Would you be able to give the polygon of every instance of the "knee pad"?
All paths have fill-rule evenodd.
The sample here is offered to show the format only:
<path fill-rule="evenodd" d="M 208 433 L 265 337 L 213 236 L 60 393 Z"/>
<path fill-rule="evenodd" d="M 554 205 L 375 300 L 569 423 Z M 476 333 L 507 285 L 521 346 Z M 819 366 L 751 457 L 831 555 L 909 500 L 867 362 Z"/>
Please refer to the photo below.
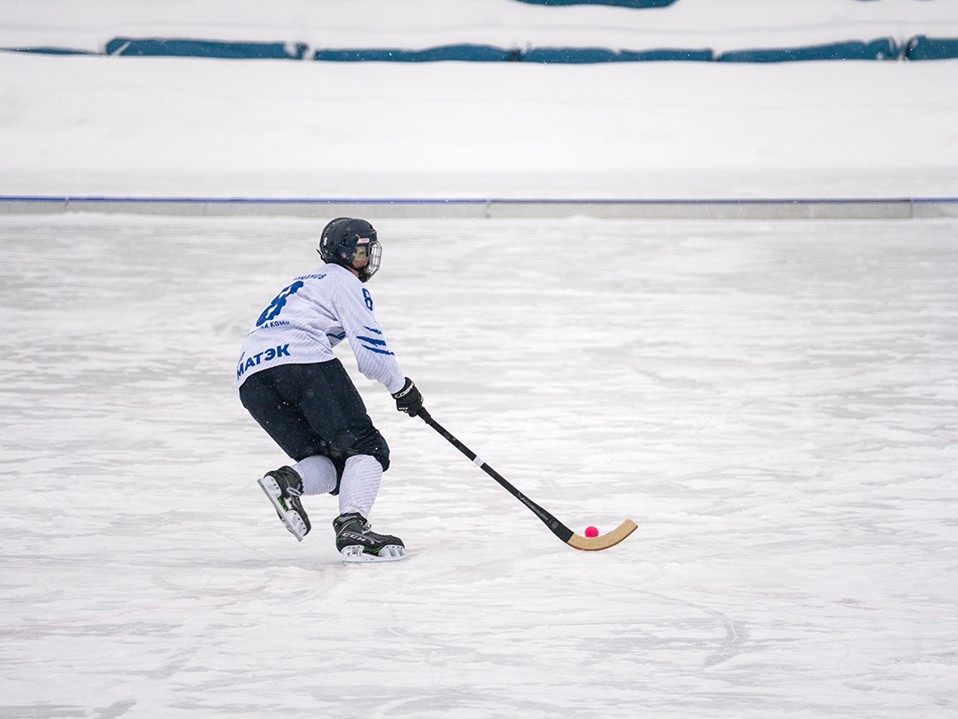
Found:
<path fill-rule="evenodd" d="M 374 457 L 382 466 L 384 472 L 389 468 L 389 447 L 385 440 L 375 428 L 359 434 L 351 434 L 347 437 L 343 436 L 343 442 L 337 441 L 338 448 L 343 458 L 359 455 L 369 455 Z"/>

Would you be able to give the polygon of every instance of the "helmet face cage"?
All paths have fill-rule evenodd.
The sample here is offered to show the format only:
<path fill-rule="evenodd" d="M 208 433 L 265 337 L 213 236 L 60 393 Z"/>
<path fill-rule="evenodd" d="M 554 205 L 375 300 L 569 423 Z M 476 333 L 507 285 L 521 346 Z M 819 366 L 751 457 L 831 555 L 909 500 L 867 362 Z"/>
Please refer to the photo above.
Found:
<path fill-rule="evenodd" d="M 351 267 L 359 272 L 359 280 L 365 282 L 378 271 L 381 259 L 381 246 L 373 232 L 371 237 L 354 237 L 352 252 L 343 257 L 347 267 Z M 367 259 L 365 266 L 356 268 L 353 263 Z"/>
<path fill-rule="evenodd" d="M 336 218 L 324 228 L 318 251 L 324 261 L 334 263 L 356 271 L 361 281 L 365 282 L 378 271 L 381 259 L 381 247 L 378 241 L 376 231 L 371 224 L 364 220 L 348 218 Z M 364 267 L 355 267 L 353 262 L 367 260 Z"/>
<path fill-rule="evenodd" d="M 370 241 L 367 249 L 369 261 L 364 270 L 360 272 L 360 277 L 364 282 L 374 275 L 378 270 L 380 266 L 382 250 L 380 244 L 374 236 Z"/>

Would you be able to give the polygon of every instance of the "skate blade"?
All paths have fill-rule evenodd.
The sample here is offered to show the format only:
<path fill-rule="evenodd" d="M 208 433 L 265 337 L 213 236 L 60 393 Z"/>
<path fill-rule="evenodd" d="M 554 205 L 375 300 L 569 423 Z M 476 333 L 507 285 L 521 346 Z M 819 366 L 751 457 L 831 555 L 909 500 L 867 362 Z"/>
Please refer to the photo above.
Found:
<path fill-rule="evenodd" d="M 278 485 L 273 478 L 267 476 L 260 479 L 257 482 L 268 498 L 273 506 L 278 516 L 289 532 L 295 536 L 297 540 L 301 542 L 307 533 L 307 529 L 305 523 L 297 512 L 293 511 L 285 511 L 279 500 L 281 495 L 281 491 Z"/>
<path fill-rule="evenodd" d="M 344 563 L 390 562 L 403 560 L 407 558 L 407 554 L 404 547 L 396 545 L 387 545 L 380 551 L 379 555 L 375 555 L 364 552 L 362 546 L 352 546 L 344 548 L 341 552 Z"/>

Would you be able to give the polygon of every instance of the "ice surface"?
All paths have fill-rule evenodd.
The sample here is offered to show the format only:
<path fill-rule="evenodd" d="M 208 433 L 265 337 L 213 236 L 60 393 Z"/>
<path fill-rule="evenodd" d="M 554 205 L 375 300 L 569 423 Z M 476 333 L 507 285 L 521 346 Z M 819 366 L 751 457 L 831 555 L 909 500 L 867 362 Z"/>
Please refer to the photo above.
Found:
<path fill-rule="evenodd" d="M 395 459 L 371 519 L 375 527 L 403 536 L 413 556 L 405 563 L 347 569 L 337 559 L 329 525 L 336 503 L 328 497 L 307 498 L 315 531 L 300 545 L 289 536 L 256 486 L 257 474 L 285 461 L 234 397 L 233 370 L 241 337 L 276 288 L 315 263 L 316 222 L 291 219 L 192 219 L 70 215 L 53 217 L 0 217 L 0 302 L 4 323 L 0 425 L 0 717 L 310 716 L 427 717 L 941 717 L 958 715 L 958 559 L 958 328 L 956 220 L 861 222 L 653 222 L 598 220 L 380 221 L 384 266 L 371 285 L 379 318 L 405 370 L 421 386 L 432 414 L 518 487 L 580 533 L 592 523 L 605 533 L 628 515 L 640 524 L 632 538 L 605 553 L 580 553 L 559 542 L 532 514 L 419 421 L 398 414 L 381 386 L 358 383 Z"/>

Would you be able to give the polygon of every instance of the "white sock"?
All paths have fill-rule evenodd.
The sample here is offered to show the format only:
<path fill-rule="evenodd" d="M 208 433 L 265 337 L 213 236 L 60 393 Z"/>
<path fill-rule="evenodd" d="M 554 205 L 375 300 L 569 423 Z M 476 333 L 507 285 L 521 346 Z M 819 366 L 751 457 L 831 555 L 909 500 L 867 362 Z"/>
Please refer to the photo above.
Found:
<path fill-rule="evenodd" d="M 317 455 L 308 457 L 293 465 L 292 468 L 302 477 L 304 486 L 304 495 L 312 495 L 328 493 L 335 489 L 336 481 L 336 470 L 331 460 L 327 456 Z"/>
<path fill-rule="evenodd" d="M 378 493 L 383 471 L 380 463 L 370 455 L 358 455 L 349 458 L 346 462 L 340 487 L 339 502 L 341 514 L 351 512 L 358 512 L 368 520 L 372 507 Z"/>

